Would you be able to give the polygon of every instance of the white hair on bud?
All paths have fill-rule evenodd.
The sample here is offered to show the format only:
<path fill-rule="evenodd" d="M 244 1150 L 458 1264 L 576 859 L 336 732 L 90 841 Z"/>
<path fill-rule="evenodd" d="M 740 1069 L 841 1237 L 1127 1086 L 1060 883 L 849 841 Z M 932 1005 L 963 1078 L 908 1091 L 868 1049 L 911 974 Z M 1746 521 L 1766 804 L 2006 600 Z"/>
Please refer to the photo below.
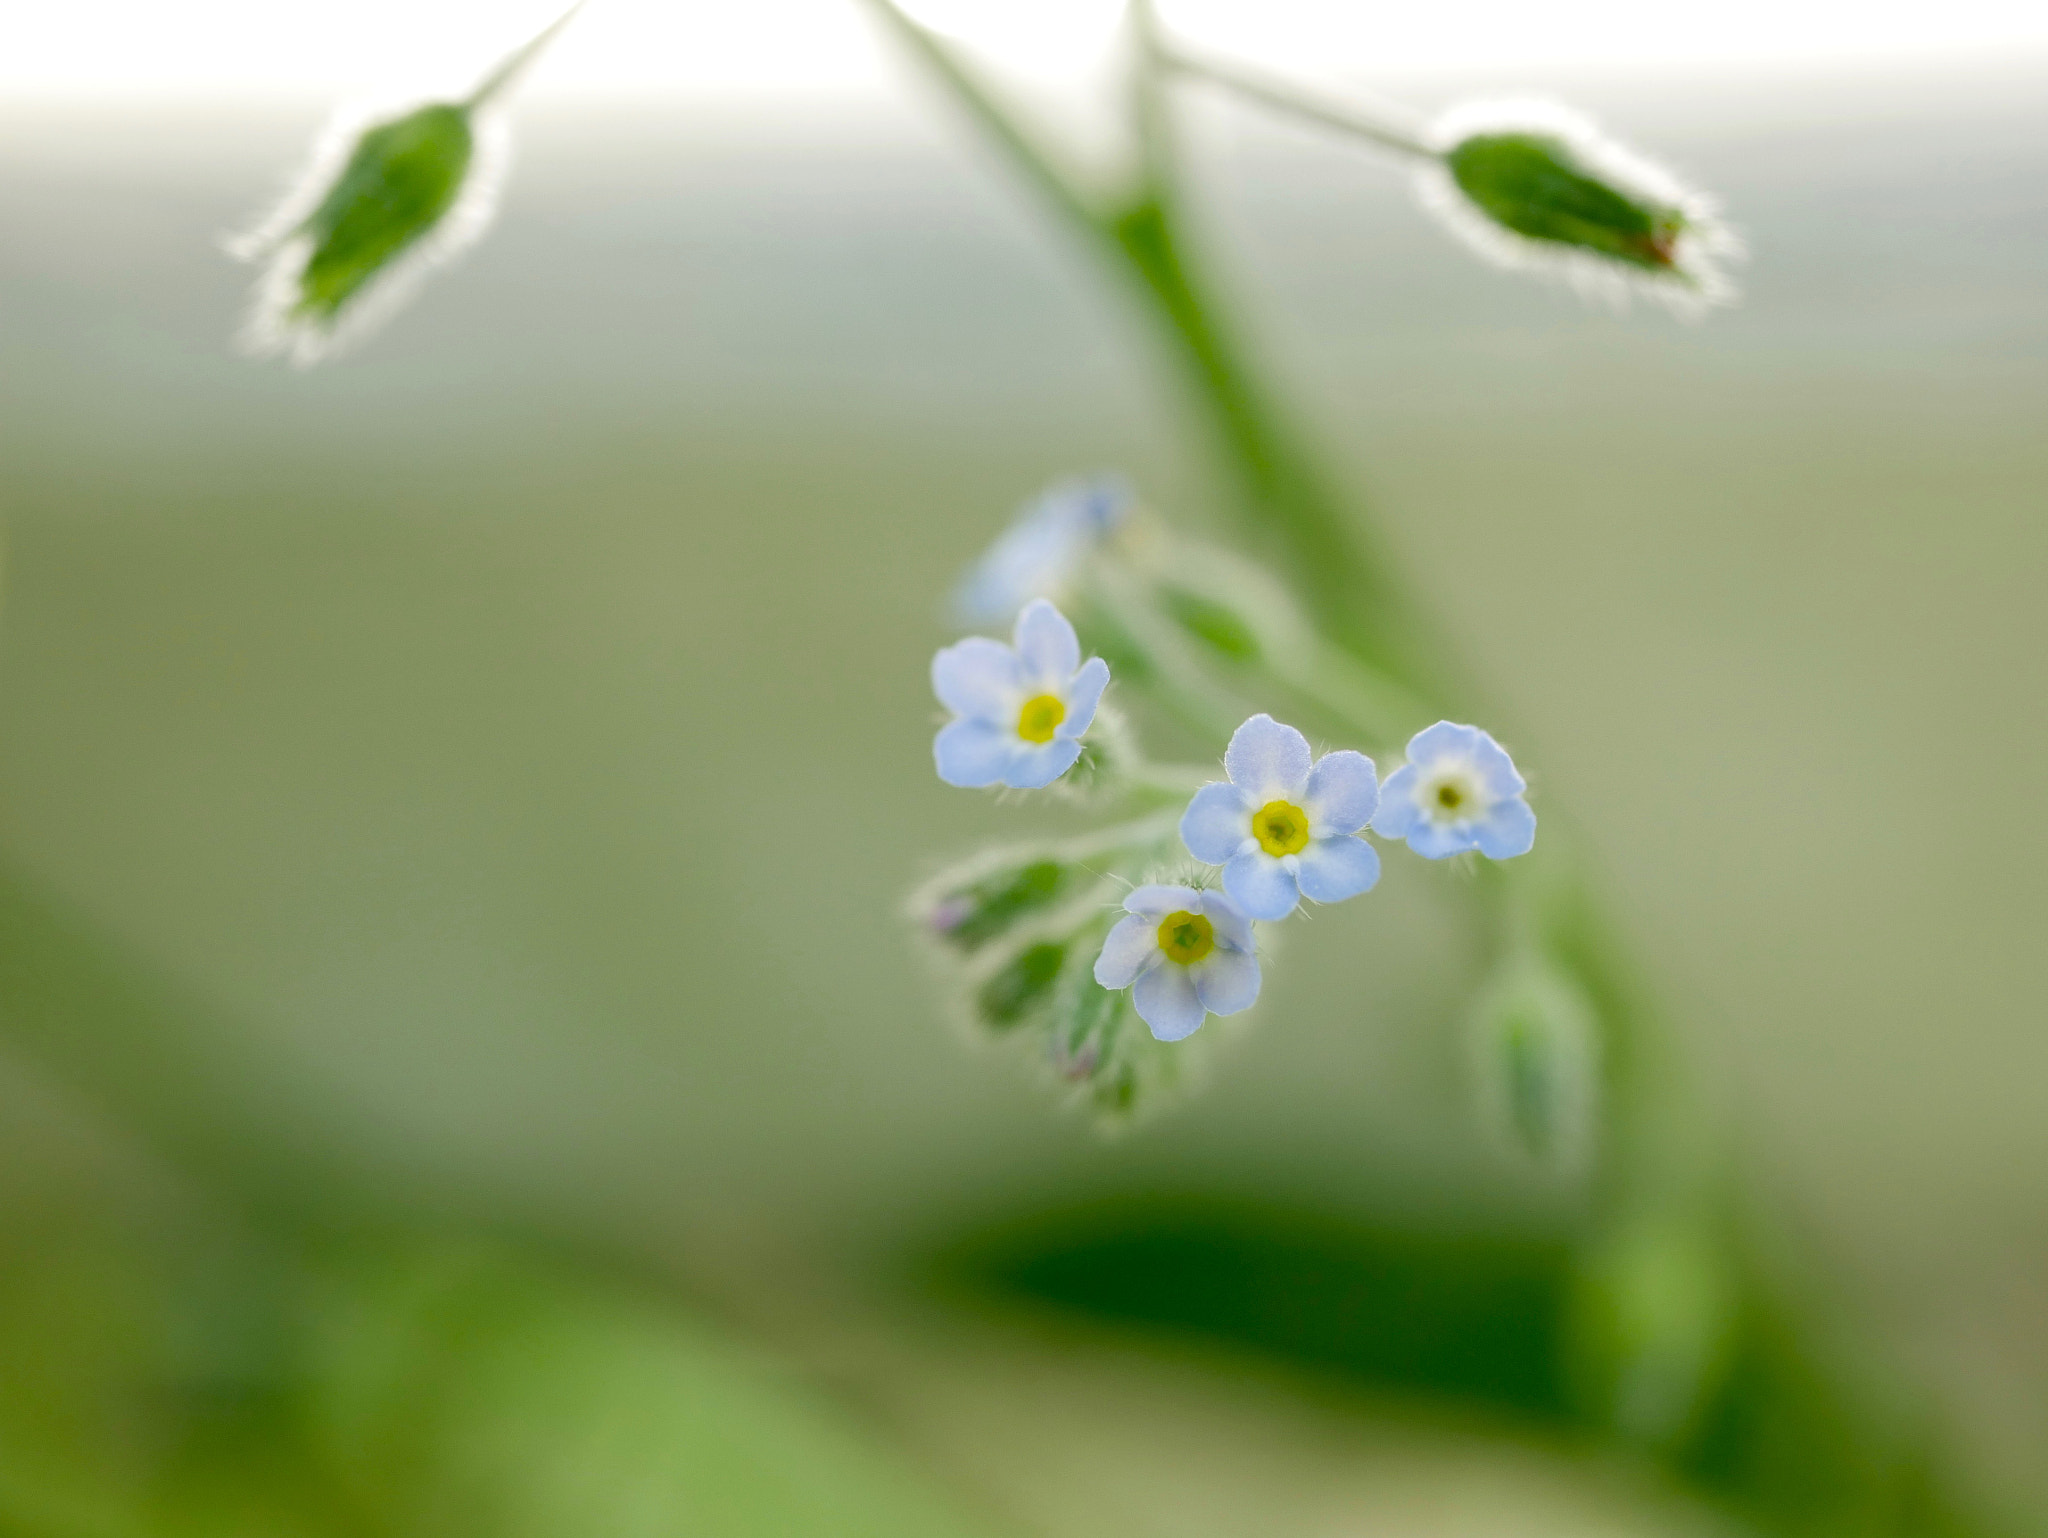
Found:
<path fill-rule="evenodd" d="M 1589 115 L 1563 104 L 1542 98 L 1510 98 L 1467 102 L 1445 112 L 1430 125 L 1427 142 L 1441 156 L 1475 135 L 1524 134 L 1560 141 L 1580 168 L 1632 198 L 1676 209 L 1686 221 L 1673 250 L 1673 270 L 1667 275 L 1563 243 L 1530 237 L 1500 225 L 1465 194 L 1442 159 L 1430 158 L 1417 169 L 1417 189 L 1422 203 L 1457 237 L 1485 259 L 1503 268 L 1563 279 L 1585 298 L 1626 310 L 1633 294 L 1649 294 L 1683 319 L 1697 320 L 1714 307 L 1734 304 L 1740 295 L 1725 267 L 1747 255 L 1743 241 L 1720 218 L 1716 199 L 1689 186 L 1666 168 L 1606 135 Z"/>
<path fill-rule="evenodd" d="M 287 356 L 300 368 L 343 353 L 365 339 L 408 302 L 432 270 L 448 264 L 480 239 L 494 218 L 511 159 L 510 123 L 503 111 L 487 104 L 470 110 L 472 154 L 459 191 L 439 220 L 374 274 L 330 323 L 295 313 L 304 271 L 316 243 L 301 230 L 343 171 L 364 133 L 435 103 L 424 99 L 358 102 L 337 110 L 320 132 L 304 166 L 272 209 L 243 233 L 223 238 L 222 248 L 238 261 L 263 263 L 236 341 L 239 350 L 256 357 Z"/>

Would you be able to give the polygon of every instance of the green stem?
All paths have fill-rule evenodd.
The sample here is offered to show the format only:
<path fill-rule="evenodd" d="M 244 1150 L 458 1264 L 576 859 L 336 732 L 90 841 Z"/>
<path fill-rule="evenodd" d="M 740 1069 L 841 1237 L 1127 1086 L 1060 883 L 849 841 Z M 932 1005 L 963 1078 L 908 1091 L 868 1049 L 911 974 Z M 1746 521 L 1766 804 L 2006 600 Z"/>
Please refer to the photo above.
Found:
<path fill-rule="evenodd" d="M 587 1 L 576 1 L 553 22 L 506 58 L 477 87 L 463 105 L 473 112 L 497 97 L 510 87 L 566 27 Z"/>

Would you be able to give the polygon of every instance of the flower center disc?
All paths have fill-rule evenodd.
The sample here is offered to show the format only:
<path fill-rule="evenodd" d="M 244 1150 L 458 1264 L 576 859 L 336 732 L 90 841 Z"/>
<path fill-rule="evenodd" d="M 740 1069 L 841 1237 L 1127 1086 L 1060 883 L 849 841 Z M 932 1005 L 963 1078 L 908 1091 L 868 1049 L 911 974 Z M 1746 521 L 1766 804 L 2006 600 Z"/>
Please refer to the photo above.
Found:
<path fill-rule="evenodd" d="M 1301 809 L 1288 802 L 1276 800 L 1267 804 L 1256 813 L 1252 823 L 1254 835 L 1265 852 L 1275 857 L 1298 853 L 1309 842 L 1309 820 Z"/>
<path fill-rule="evenodd" d="M 1446 776 L 1425 789 L 1422 800 L 1425 812 L 1435 821 L 1454 821 L 1474 814 L 1477 797 L 1474 787 L 1458 777 Z"/>
<path fill-rule="evenodd" d="M 1066 708 L 1063 701 L 1055 695 L 1042 694 L 1026 701 L 1020 710 L 1017 729 L 1019 736 L 1026 741 L 1042 744 L 1052 740 L 1058 727 L 1066 718 Z"/>
<path fill-rule="evenodd" d="M 1186 911 L 1177 911 L 1167 916 L 1158 928 L 1158 945 L 1168 959 L 1182 965 L 1190 965 L 1201 960 L 1211 953 L 1215 945 L 1213 925 L 1207 916 Z"/>

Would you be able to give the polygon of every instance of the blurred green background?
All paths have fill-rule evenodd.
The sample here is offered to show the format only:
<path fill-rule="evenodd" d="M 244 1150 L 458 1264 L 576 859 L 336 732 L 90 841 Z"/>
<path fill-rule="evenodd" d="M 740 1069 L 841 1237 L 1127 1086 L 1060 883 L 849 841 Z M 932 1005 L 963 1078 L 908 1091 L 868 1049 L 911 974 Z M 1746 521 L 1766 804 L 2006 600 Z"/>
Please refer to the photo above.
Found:
<path fill-rule="evenodd" d="M 1544 1345 L 1430 1290 L 1470 1259 L 1540 1292 L 1566 1202 L 1497 1159 L 1474 1123 L 1453 1014 L 1474 980 L 1471 942 L 1431 882 L 1392 860 L 1382 891 L 1305 929 L 1191 1101 L 1116 1140 L 1055 1112 L 1022 1064 L 949 1033 L 903 930 L 900 894 L 939 857 L 1038 817 L 935 782 L 925 670 L 946 585 L 1029 492 L 1072 469 L 1124 467 L 1171 517 L 1207 526 L 1226 494 L 1136 316 L 943 114 L 911 93 L 894 113 L 531 110 L 498 229 L 360 354 L 310 374 L 244 363 L 227 347 L 248 278 L 217 251 L 301 152 L 310 114 L 0 110 L 0 512 L 0 1529 L 27 1532 L 1336 1534 L 1692 1531 L 1721 1521 L 1623 1462 L 1516 1419 L 1512 1356 Z M 1903 1365 L 1933 1385 L 1962 1459 L 2017 1509 L 2048 1510 L 2047 822 L 2026 790 L 2043 758 L 2048 548 L 2048 81 L 2018 68 L 1942 76 L 1547 82 L 1719 192 L 1755 249 L 1745 307 L 1701 327 L 1609 315 L 1473 262 L 1413 208 L 1399 176 L 1349 150 L 1205 109 L 1193 122 L 1211 256 L 1291 393 L 1496 698 L 1538 790 L 1584 825 L 1626 932 L 1761 1180 Z M 1058 1268 L 1104 1233 L 1181 1235 L 1146 1264 L 1238 1301 L 1127 1306 Z M 1372 1278 L 1429 1294 L 1451 1345 L 1344 1334 L 1408 1305 Z"/>

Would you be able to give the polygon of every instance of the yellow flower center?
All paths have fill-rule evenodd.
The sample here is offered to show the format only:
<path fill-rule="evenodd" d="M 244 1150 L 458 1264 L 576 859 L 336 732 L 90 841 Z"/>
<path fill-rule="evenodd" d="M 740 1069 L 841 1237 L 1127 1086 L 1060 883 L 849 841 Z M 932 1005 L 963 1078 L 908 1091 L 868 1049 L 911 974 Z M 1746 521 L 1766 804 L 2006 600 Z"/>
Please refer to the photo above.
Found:
<path fill-rule="evenodd" d="M 1026 741 L 1040 744 L 1050 742 L 1066 716 L 1065 703 L 1055 695 L 1041 694 L 1026 701 L 1020 709 L 1017 728 L 1018 735 Z"/>
<path fill-rule="evenodd" d="M 1253 833 L 1266 853 L 1275 857 L 1298 853 L 1309 842 L 1309 819 L 1303 810 L 1288 802 L 1276 800 L 1267 804 L 1254 815 L 1252 822 Z"/>
<path fill-rule="evenodd" d="M 1168 959 L 1178 964 L 1189 965 L 1198 962 L 1211 953 L 1215 945 L 1213 925 L 1207 916 L 1186 911 L 1177 911 L 1167 916 L 1158 928 L 1158 944 Z"/>

